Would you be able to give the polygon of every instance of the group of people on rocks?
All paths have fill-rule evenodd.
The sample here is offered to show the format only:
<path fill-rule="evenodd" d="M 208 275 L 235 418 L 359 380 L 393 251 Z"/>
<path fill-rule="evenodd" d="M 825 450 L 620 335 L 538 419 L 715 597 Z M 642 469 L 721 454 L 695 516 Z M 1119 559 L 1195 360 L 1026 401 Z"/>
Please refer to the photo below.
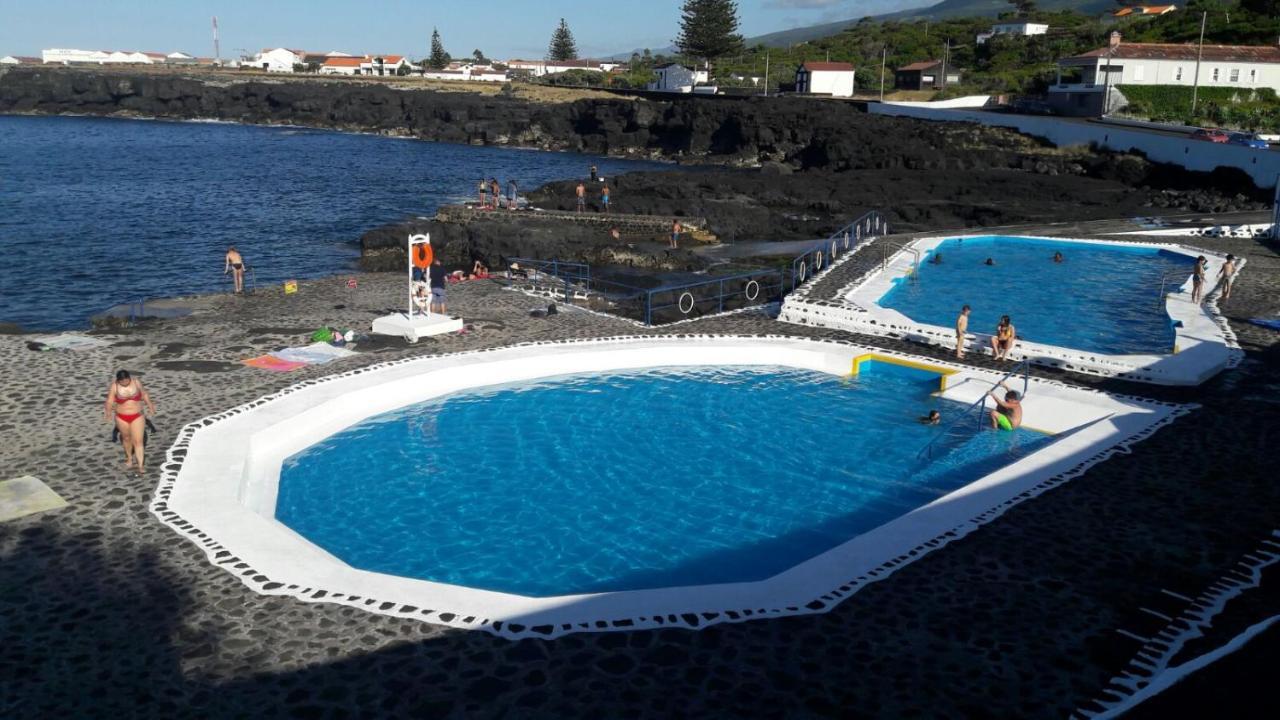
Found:
<path fill-rule="evenodd" d="M 509 179 L 507 183 L 507 196 L 503 196 L 500 182 L 496 178 L 480 179 L 477 186 L 479 205 L 481 209 L 497 210 L 505 199 L 507 210 L 515 210 L 518 206 L 518 185 L 516 179 Z"/>

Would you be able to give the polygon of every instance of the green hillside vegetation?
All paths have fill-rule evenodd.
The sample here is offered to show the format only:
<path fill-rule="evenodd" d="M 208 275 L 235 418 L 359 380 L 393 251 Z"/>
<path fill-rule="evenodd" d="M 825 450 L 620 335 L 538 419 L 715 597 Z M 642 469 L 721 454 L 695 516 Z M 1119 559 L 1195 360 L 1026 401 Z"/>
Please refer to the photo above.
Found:
<path fill-rule="evenodd" d="M 793 82 L 795 69 L 803 62 L 828 60 L 854 63 L 859 95 L 878 92 L 882 49 L 887 51 L 886 88 L 892 88 L 893 69 L 920 60 L 941 59 L 949 40 L 951 47 L 949 66 L 963 71 L 962 85 L 948 88 L 945 94 L 1042 94 L 1056 78 L 1056 60 L 1105 46 L 1110 30 L 1119 30 L 1128 42 L 1193 42 L 1198 38 L 1200 11 L 1209 11 L 1205 43 L 1240 44 L 1271 44 L 1280 36 L 1280 0 L 1193 0 L 1185 8 L 1165 16 L 1116 21 L 1108 16 L 1091 16 L 1071 10 L 1061 11 L 1032 10 L 1022 16 L 1009 11 L 999 19 L 1022 19 L 1050 24 L 1048 35 L 1027 37 L 997 36 L 978 46 L 975 36 L 990 29 L 992 17 L 972 17 L 937 20 L 899 20 L 877 21 L 869 18 L 831 36 L 782 48 L 771 48 L 757 42 L 742 54 L 722 59 L 713 67 L 714 82 L 724 87 L 751 85 L 734 77 L 764 77 L 768 56 L 770 89 Z M 652 67 L 679 57 L 633 55 L 629 71 L 613 81 L 621 87 L 642 87 L 651 80 Z"/>
<path fill-rule="evenodd" d="M 1276 132 L 1280 127 L 1280 103 L 1274 90 L 1270 88 L 1251 90 L 1216 87 L 1198 89 L 1196 116 L 1191 115 L 1192 88 L 1185 86 L 1118 86 L 1130 103 L 1123 114 L 1157 121 L 1202 126 L 1211 126 L 1269 132 Z"/>

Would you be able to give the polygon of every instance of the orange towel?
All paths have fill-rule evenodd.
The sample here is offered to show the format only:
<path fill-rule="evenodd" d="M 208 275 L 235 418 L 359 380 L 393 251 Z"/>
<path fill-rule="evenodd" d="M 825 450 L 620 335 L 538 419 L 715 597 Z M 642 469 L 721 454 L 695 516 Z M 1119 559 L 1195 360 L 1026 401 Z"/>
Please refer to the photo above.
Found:
<path fill-rule="evenodd" d="M 264 355 L 257 357 L 240 361 L 247 366 L 275 372 L 286 372 L 294 370 L 307 365 L 307 363 L 283 360 L 272 355 Z"/>

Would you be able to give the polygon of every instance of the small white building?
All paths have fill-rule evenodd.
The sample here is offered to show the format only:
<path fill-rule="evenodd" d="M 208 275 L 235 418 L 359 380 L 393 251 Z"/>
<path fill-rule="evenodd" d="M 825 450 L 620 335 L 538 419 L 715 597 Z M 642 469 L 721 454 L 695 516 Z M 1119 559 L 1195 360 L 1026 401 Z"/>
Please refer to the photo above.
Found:
<path fill-rule="evenodd" d="M 697 70 L 675 63 L 665 65 L 655 68 L 655 81 L 648 84 L 647 89 L 651 91 L 683 93 L 692 93 L 697 85 L 709 82 L 709 76 L 706 70 Z"/>
<path fill-rule="evenodd" d="M 198 58 L 183 52 L 173 52 L 164 56 L 164 62 L 168 64 L 195 64 L 198 62 Z"/>
<path fill-rule="evenodd" d="M 837 62 L 806 62 L 797 69 L 795 79 L 797 93 L 828 95 L 835 97 L 853 97 L 855 86 L 855 70 L 853 64 Z"/>
<path fill-rule="evenodd" d="M 1196 44 L 1123 43 L 1119 32 L 1111 33 L 1109 46 L 1059 60 L 1057 82 L 1049 88 L 1049 103 L 1065 114 L 1097 114 L 1103 107 L 1102 93 L 1109 88 L 1128 85 L 1166 85 L 1191 86 L 1197 84 L 1196 69 L 1198 55 L 1200 59 L 1198 83 L 1200 87 L 1226 87 L 1247 90 L 1270 88 L 1280 93 L 1280 46 L 1246 46 L 1204 45 L 1202 56 Z"/>
<path fill-rule="evenodd" d="M 983 44 L 992 37 L 999 35 L 1028 36 L 1044 35 L 1048 32 L 1050 25 L 1041 23 L 1017 22 L 994 24 L 988 32 L 977 34 L 976 39 L 976 44 Z"/>
<path fill-rule="evenodd" d="M 505 62 L 507 69 L 526 72 L 534 77 L 538 77 L 565 72 L 572 70 L 581 70 L 593 72 L 610 72 L 622 64 L 612 61 L 585 60 L 581 59 L 564 61 L 540 60 L 524 60 L 516 59 Z"/>
<path fill-rule="evenodd" d="M 265 49 L 240 65 L 270 72 L 293 72 L 295 65 L 304 64 L 304 59 L 306 55 L 305 51 L 283 48 L 276 48 L 272 49 Z"/>
<path fill-rule="evenodd" d="M 406 73 L 413 66 L 403 55 L 381 54 L 363 56 L 361 67 L 362 74 L 378 76 L 394 76 L 400 73 L 403 67 Z"/>
<path fill-rule="evenodd" d="M 358 75 L 362 73 L 363 58 L 355 57 L 338 57 L 326 57 L 324 61 L 320 65 L 318 73 L 328 75 Z"/>
<path fill-rule="evenodd" d="M 40 64 L 43 62 L 41 58 L 36 57 L 7 55 L 0 58 L 0 65 L 27 65 Z"/>
<path fill-rule="evenodd" d="M 424 73 L 424 77 L 431 79 L 465 81 L 492 82 L 506 82 L 508 78 L 507 73 L 488 65 L 465 62 L 453 62 L 443 69 L 439 70 L 427 69 Z"/>
<path fill-rule="evenodd" d="M 78 64 L 102 64 L 107 62 L 110 53 L 99 50 L 87 50 L 56 48 L 42 50 L 42 62 L 49 64 L 61 64 L 65 65 Z"/>

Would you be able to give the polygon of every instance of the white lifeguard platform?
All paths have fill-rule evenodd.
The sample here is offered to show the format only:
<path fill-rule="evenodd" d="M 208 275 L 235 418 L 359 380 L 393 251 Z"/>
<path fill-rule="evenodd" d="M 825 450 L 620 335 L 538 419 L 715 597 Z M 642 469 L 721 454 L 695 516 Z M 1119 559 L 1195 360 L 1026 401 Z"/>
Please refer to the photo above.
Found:
<path fill-rule="evenodd" d="M 425 274 L 433 261 L 433 255 L 428 234 L 410 235 L 408 240 L 409 300 L 407 312 L 390 314 L 376 318 L 372 324 L 372 332 L 376 334 L 402 337 L 413 344 L 420 338 L 462 330 L 464 326 L 463 319 L 415 308 L 413 271 L 416 266 Z"/>

